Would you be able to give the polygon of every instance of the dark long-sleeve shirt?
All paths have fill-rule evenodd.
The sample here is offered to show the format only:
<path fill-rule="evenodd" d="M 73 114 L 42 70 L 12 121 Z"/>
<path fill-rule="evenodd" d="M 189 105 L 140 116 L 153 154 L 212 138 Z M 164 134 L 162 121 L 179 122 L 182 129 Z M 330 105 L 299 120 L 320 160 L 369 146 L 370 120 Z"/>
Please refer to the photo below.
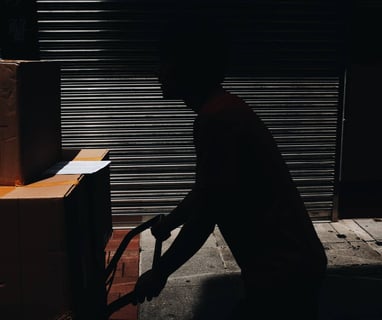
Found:
<path fill-rule="evenodd" d="M 205 220 L 209 220 L 217 224 L 244 274 L 251 278 L 253 274 L 286 271 L 284 272 L 320 271 L 325 269 L 327 261 L 323 247 L 315 231 L 302 199 L 291 177 L 288 169 L 272 135 L 253 110 L 240 98 L 225 91 L 211 100 L 200 109 L 194 124 L 194 140 L 197 158 L 195 192 L 200 203 L 194 214 L 201 214 Z"/>
<path fill-rule="evenodd" d="M 271 133 L 251 108 L 238 96 L 223 91 L 216 95 L 200 108 L 194 123 L 194 141 L 197 159 L 196 168 L 196 181 L 191 191 L 166 219 L 170 230 L 183 223 L 181 231 L 169 249 L 164 254 L 161 260 L 161 268 L 164 273 L 170 274 L 191 257 L 203 244 L 213 230 L 214 226 L 218 226 L 238 264 L 241 269 L 243 278 L 248 285 L 270 286 L 269 279 L 279 279 L 301 274 L 324 273 L 327 261 L 324 249 L 317 235 L 300 195 Z"/>

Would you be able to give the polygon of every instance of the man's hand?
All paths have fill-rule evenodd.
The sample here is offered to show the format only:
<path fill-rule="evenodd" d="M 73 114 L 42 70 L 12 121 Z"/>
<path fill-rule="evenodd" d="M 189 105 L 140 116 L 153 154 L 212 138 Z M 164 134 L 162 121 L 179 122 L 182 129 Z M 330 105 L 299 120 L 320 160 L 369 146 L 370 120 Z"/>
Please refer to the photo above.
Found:
<path fill-rule="evenodd" d="M 136 285 L 134 290 L 135 298 L 133 302 L 132 301 L 133 305 L 137 305 L 138 303 L 142 303 L 146 300 L 151 301 L 153 297 L 157 297 L 163 289 L 167 281 L 167 277 L 151 269 L 142 274 L 137 281 Z"/>
<path fill-rule="evenodd" d="M 168 239 L 171 235 L 171 232 L 170 232 L 165 220 L 165 217 L 161 217 L 161 219 L 155 224 L 151 227 L 151 232 L 154 237 L 159 241 L 164 241 Z"/>

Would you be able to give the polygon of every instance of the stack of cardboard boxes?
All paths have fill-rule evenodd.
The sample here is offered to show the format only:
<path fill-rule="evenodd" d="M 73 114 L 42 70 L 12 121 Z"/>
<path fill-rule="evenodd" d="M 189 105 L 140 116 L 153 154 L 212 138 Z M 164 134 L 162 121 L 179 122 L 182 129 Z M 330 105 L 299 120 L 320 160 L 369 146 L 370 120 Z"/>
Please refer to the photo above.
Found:
<path fill-rule="evenodd" d="M 49 172 L 49 168 L 63 161 L 107 161 L 109 152 L 105 149 L 63 150 L 61 145 L 60 100 L 60 68 L 57 63 L 45 61 L 18 61 L 0 60 L 0 261 L 0 319 L 101 319 L 106 303 L 106 296 L 104 280 L 105 247 L 112 231 L 110 195 L 109 164 L 92 173 L 61 174 Z"/>

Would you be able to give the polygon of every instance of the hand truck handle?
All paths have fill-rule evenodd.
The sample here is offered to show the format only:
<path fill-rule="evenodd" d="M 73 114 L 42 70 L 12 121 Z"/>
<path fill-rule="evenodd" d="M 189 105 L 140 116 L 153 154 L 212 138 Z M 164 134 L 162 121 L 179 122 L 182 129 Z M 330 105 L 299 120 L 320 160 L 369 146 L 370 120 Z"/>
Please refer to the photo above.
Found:
<path fill-rule="evenodd" d="M 163 215 L 158 215 L 131 230 L 124 238 L 121 242 L 114 255 L 112 259 L 106 269 L 106 280 L 111 276 L 113 277 L 113 272 L 115 269 L 119 260 L 128 244 L 133 237 L 151 227 L 155 224 L 161 219 L 162 219 Z M 106 319 L 108 319 L 113 313 L 132 302 L 134 298 L 134 290 L 124 295 L 112 302 L 106 306 Z M 152 267 L 156 266 L 161 255 L 162 241 L 156 239 L 155 246 Z"/>

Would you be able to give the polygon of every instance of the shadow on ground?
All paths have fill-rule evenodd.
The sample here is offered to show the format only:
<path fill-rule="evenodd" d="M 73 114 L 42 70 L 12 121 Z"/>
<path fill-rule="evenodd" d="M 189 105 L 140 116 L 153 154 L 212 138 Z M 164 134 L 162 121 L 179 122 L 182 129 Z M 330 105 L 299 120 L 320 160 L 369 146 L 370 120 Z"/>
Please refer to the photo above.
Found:
<path fill-rule="evenodd" d="M 172 280 L 159 297 L 141 305 L 140 320 L 152 319 L 159 320 L 224 320 L 229 314 L 231 309 L 242 295 L 242 287 L 238 274 L 220 274 L 200 277 L 182 277 Z M 382 275 L 369 274 L 361 275 L 338 274 L 328 274 L 322 290 L 320 301 L 320 315 L 319 320 L 382 320 Z M 265 319 L 261 316 L 253 319 Z"/>
<path fill-rule="evenodd" d="M 361 276 L 342 274 L 328 274 L 322 290 L 322 294 L 320 300 L 320 315 L 319 320 L 382 320 L 382 279 L 381 275 L 375 274 L 369 274 Z M 242 289 L 240 279 L 238 275 L 221 275 L 204 281 L 201 287 L 200 298 L 194 307 L 194 320 L 223 319 L 228 316 L 227 312 L 231 309 L 242 294 Z"/>
<path fill-rule="evenodd" d="M 323 287 L 320 304 L 320 320 L 382 320 L 382 279 L 381 274 L 368 274 L 360 275 L 340 274 L 328 274 L 328 275 Z"/>
<path fill-rule="evenodd" d="M 210 278 L 204 281 L 201 287 L 201 294 L 194 308 L 194 320 L 198 320 L 225 319 L 230 314 L 230 310 L 234 307 L 242 295 L 242 286 L 240 278 L 238 274 L 226 274 Z"/>

